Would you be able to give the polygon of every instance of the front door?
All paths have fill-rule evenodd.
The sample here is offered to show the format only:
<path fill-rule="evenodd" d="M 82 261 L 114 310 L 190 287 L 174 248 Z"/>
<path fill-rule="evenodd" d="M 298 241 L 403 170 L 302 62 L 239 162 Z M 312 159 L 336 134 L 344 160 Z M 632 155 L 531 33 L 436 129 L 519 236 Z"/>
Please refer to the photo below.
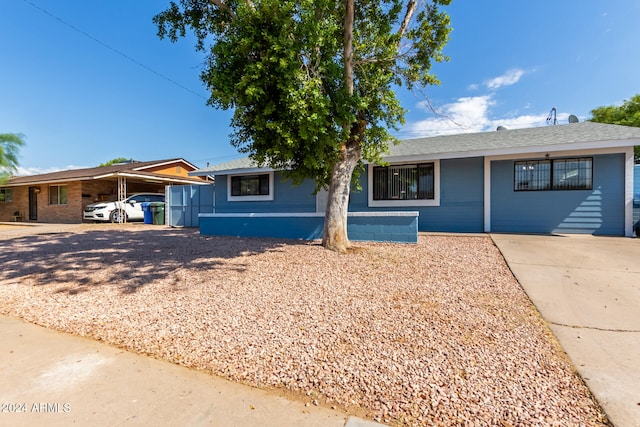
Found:
<path fill-rule="evenodd" d="M 29 220 L 33 221 L 37 221 L 37 191 L 38 187 L 29 187 Z"/>

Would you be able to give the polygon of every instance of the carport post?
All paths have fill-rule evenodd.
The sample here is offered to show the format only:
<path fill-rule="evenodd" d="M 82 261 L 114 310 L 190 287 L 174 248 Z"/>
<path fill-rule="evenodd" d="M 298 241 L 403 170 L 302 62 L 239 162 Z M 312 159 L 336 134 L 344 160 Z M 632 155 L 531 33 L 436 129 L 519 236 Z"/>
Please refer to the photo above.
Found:
<path fill-rule="evenodd" d="M 127 190 L 127 186 L 126 177 L 118 175 L 118 209 L 122 209 L 124 215 L 118 215 L 118 223 L 122 223 L 126 222 L 126 208 L 124 205 L 124 201 L 126 198 Z"/>

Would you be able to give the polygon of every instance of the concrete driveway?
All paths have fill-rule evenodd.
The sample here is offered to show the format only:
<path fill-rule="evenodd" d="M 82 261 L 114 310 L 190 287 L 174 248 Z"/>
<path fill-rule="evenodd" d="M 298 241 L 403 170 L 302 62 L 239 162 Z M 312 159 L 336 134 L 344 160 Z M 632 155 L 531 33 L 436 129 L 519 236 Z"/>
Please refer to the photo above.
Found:
<path fill-rule="evenodd" d="M 552 236 L 493 234 L 491 236 L 505 258 L 512 271 L 544 318 L 613 424 L 619 427 L 640 427 L 640 239 L 570 235 Z"/>

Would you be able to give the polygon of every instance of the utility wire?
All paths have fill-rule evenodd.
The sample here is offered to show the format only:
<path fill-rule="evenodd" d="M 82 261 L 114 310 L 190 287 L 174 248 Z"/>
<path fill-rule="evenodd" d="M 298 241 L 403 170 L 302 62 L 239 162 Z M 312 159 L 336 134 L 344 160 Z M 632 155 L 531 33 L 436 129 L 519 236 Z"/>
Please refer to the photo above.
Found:
<path fill-rule="evenodd" d="M 26 3 L 42 12 L 66 26 L 79 33 L 98 44 L 135 64 L 144 69 L 169 82 L 178 87 L 202 99 L 207 100 L 207 98 L 200 94 L 188 88 L 163 74 L 138 61 L 119 50 L 102 41 L 55 15 L 47 10 L 28 0 L 22 0 Z"/>

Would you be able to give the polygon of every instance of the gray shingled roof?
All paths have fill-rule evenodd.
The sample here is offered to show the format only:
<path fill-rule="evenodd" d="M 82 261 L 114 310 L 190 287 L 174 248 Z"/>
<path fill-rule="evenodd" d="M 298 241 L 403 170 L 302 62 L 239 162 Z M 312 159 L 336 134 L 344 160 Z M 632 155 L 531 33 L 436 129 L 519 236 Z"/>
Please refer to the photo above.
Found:
<path fill-rule="evenodd" d="M 497 131 L 438 136 L 404 140 L 399 144 L 390 146 L 390 155 L 385 157 L 391 159 L 415 157 L 440 158 L 491 155 L 504 154 L 508 152 L 543 151 L 555 149 L 570 149 L 573 144 L 578 148 L 584 148 L 591 145 L 595 148 L 614 142 L 619 146 L 640 145 L 640 128 L 588 122 L 561 125 Z M 255 163 L 247 157 L 197 170 L 193 175 L 209 174 L 213 175 L 217 172 L 257 168 Z"/>
<path fill-rule="evenodd" d="M 391 157 L 417 156 L 422 155 L 426 156 L 443 155 L 449 153 L 469 153 L 484 152 L 488 154 L 502 150 L 526 148 L 543 149 L 560 146 L 594 143 L 609 141 L 634 141 L 640 145 L 640 128 L 605 124 L 590 122 L 582 122 L 570 124 L 520 129 L 429 137 L 407 140 L 391 147 Z"/>
<path fill-rule="evenodd" d="M 239 159 L 233 160 L 215 165 L 209 166 L 190 173 L 190 175 L 215 175 L 215 172 L 238 170 L 250 169 L 257 168 L 257 164 L 252 160 L 248 157 L 244 157 Z"/>

